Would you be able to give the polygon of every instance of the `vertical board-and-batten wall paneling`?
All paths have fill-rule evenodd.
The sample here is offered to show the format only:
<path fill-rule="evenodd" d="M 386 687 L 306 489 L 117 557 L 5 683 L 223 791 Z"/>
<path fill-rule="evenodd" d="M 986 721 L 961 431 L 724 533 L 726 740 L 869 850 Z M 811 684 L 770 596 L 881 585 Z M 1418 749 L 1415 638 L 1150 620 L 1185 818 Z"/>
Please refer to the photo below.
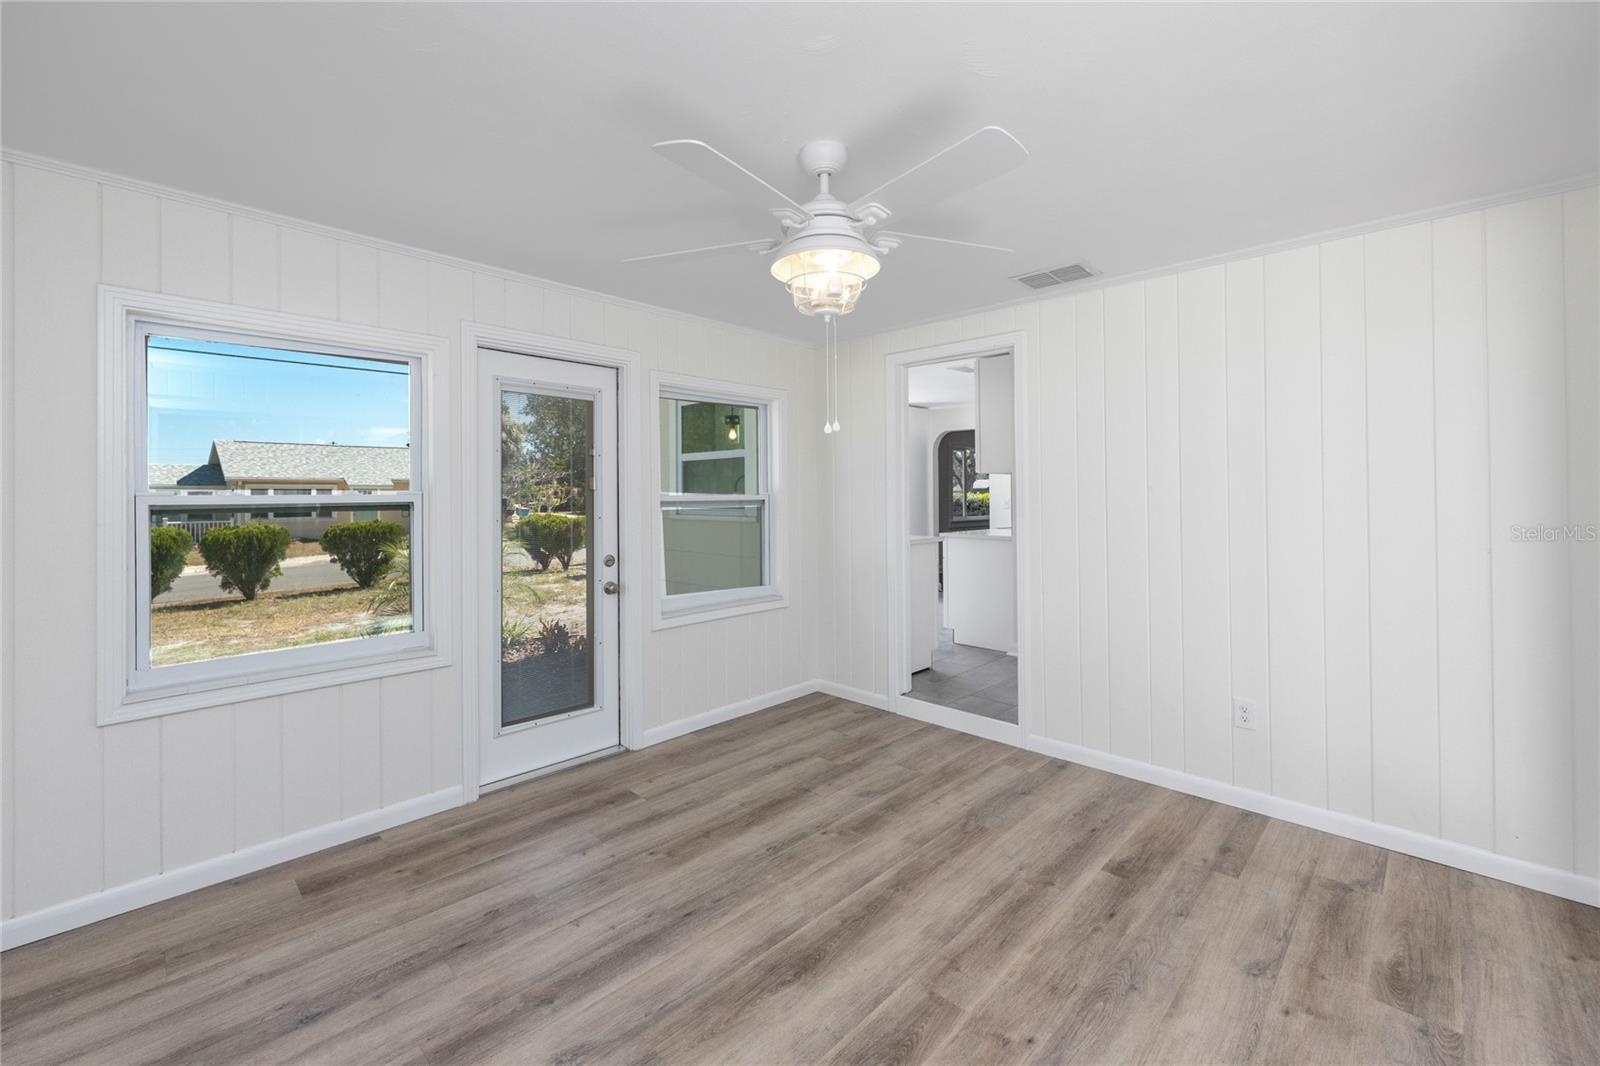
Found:
<path fill-rule="evenodd" d="M 881 407 L 886 354 L 1022 328 L 1029 340 L 1033 438 L 1021 446 L 1039 462 L 1034 517 L 1040 589 L 1022 602 L 1040 618 L 1041 662 L 1024 663 L 1035 698 L 1032 739 L 1043 749 L 1105 756 L 1105 765 L 1585 896 L 1600 899 L 1600 726 L 1597 618 L 1596 471 L 1596 189 L 1585 187 L 1102 287 L 867 337 L 847 345 L 843 388 L 858 409 Z M 882 481 L 880 441 L 848 432 L 835 442 L 835 506 Z M 883 580 L 862 565 L 837 588 L 839 631 L 883 626 Z M 1257 701 L 1265 713 L 1253 731 L 1233 727 L 1233 697 Z M 859 556 L 859 527 L 836 528 L 835 551 Z M 862 687 L 861 671 L 839 671 L 830 679 Z"/>
<path fill-rule="evenodd" d="M 15 624 L 15 508 L 0 498 L 0 896 L 6 902 L 0 906 L 0 916 L 8 915 L 15 888 L 15 759 L 15 716 L 8 710 L 15 702 L 14 640 Z M 14 286 L 8 280 L 0 284 L 0 486 L 15 485 L 15 417 L 10 397 L 14 395 L 14 360 L 9 356 L 14 350 Z M 14 277 L 14 175 L 10 161 L 0 160 L 0 274 L 5 280 Z"/>
<path fill-rule="evenodd" d="M 1283 712 L 1270 715 L 1271 781 L 1278 794 L 1308 804 L 1327 806 L 1326 707 L 1324 652 L 1321 366 L 1318 248 L 1310 247 L 1271 255 L 1264 259 L 1263 294 L 1265 371 L 1268 633 L 1268 705 Z"/>
<path fill-rule="evenodd" d="M 1224 269 L 1219 266 L 1179 275 L 1180 521 L 1183 540 L 1181 589 L 1186 757 L 1183 769 L 1204 777 L 1231 781 L 1233 772 L 1232 731 L 1230 727 L 1231 659 L 1228 544 L 1228 476 L 1226 326 L 1224 319 Z"/>
<path fill-rule="evenodd" d="M 1600 318 L 1594 296 L 1600 289 L 1600 248 L 1593 236 L 1600 231 L 1600 202 L 1593 196 L 1567 196 L 1563 202 L 1567 419 L 1569 494 L 1566 511 L 1577 524 L 1600 530 L 1600 472 L 1595 467 L 1600 451 Z M 1600 592 L 1600 547 L 1574 542 L 1567 544 L 1571 566 L 1573 675 L 1574 825 L 1574 869 L 1600 873 L 1600 771 L 1592 764 L 1584 764 L 1582 753 L 1600 751 Z"/>
<path fill-rule="evenodd" d="M 1106 562 L 1109 587 L 1127 590 L 1127 595 L 1110 598 L 1107 607 L 1109 665 L 1110 751 L 1139 761 L 1151 761 L 1151 716 L 1149 548 L 1145 341 L 1145 296 L 1142 285 L 1108 290 L 1105 303 L 1105 418 Z"/>
<path fill-rule="evenodd" d="M 1327 807 L 1334 812 L 1367 819 L 1372 818 L 1372 715 L 1371 644 L 1365 277 L 1365 240 L 1359 236 L 1323 244 L 1319 249 L 1320 301 L 1323 557 L 1322 583 Z"/>
<path fill-rule="evenodd" d="M 1078 463 L 1077 541 L 1079 574 L 1079 705 L 1082 718 L 1081 742 L 1090 747 L 1110 751 L 1109 606 L 1108 592 L 1105 379 L 1105 298 L 1102 292 L 1090 292 L 1076 303 L 1076 448 Z"/>
<path fill-rule="evenodd" d="M 1265 704 L 1268 698 L 1266 443 L 1265 438 L 1265 336 L 1264 271 L 1261 259 L 1247 259 L 1227 264 L 1225 271 L 1225 304 L 1228 486 L 1229 608 L 1233 695 Z M 1260 716 L 1254 730 L 1233 730 L 1233 783 L 1255 791 L 1272 791 L 1272 715 Z"/>
<path fill-rule="evenodd" d="M 400 675 L 97 728 L 90 657 L 113 652 L 95 648 L 95 582 L 121 577 L 94 573 L 93 493 L 81 494 L 88 513 L 63 514 L 59 493 L 93 479 L 96 462 L 97 285 L 102 283 L 442 336 L 458 346 L 464 319 L 639 351 L 646 388 L 653 368 L 788 389 L 792 440 L 807 443 L 820 417 L 813 347 L 94 172 L 10 155 L 4 167 L 6 456 L 8 487 L 5 587 L 8 618 L 4 719 L 4 918 L 14 918 L 460 787 L 462 767 L 459 667 Z M 823 630 L 805 617 L 823 544 L 807 534 L 825 477 L 789 447 L 790 606 L 786 609 L 649 633 L 640 650 L 650 682 L 642 725 L 659 731 L 703 713 L 798 685 L 814 676 L 815 641 Z M 454 407 L 465 383 L 457 380 L 443 431 L 450 464 L 469 444 Z M 629 504 L 642 522 L 658 512 L 653 481 Z M 450 506 L 454 466 L 436 472 L 434 505 Z M 452 551 L 434 564 L 449 567 L 458 588 L 463 560 Z M 457 662 L 472 649 L 457 633 Z"/>
<path fill-rule="evenodd" d="M 1434 489 L 1434 420 L 1431 254 L 1430 227 L 1422 223 L 1369 235 L 1365 243 L 1371 650 L 1373 816 L 1377 821 L 1435 835 L 1439 833 L 1437 541 Z"/>
<path fill-rule="evenodd" d="M 1574 767 L 1568 752 L 1575 738 L 1572 720 L 1562 712 L 1573 703 L 1571 623 L 1572 569 L 1567 545 L 1536 536 L 1501 544 L 1501 530 L 1564 526 L 1568 521 L 1565 269 L 1565 240 L 1584 236 L 1564 231 L 1564 204 L 1559 200 L 1540 200 L 1491 213 L 1486 220 L 1488 290 L 1487 313 L 1491 523 L 1495 536 L 1492 572 L 1494 725 L 1495 831 L 1498 844 L 1517 856 L 1548 864 L 1568 864 L 1575 860 Z"/>

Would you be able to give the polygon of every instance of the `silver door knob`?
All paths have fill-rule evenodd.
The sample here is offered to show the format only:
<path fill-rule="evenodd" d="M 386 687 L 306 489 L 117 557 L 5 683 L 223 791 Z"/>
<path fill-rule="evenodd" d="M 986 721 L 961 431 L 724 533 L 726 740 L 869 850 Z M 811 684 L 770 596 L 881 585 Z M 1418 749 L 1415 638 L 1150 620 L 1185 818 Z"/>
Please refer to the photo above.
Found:
<path fill-rule="evenodd" d="M 617 595 L 619 588 L 618 583 L 613 580 L 608 580 L 603 583 L 602 588 L 603 592 L 608 595 Z"/>

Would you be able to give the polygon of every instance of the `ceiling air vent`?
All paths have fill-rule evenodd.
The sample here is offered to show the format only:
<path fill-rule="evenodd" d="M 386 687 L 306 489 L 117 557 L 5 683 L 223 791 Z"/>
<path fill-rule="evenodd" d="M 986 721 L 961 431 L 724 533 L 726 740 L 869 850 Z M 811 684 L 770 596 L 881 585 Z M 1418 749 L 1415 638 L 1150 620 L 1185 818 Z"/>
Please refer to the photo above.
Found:
<path fill-rule="evenodd" d="M 1083 264 L 1073 264 L 1059 268 L 1035 272 L 1013 278 L 1032 289 L 1040 289 L 1082 280 L 1093 276 L 1093 272 Z"/>

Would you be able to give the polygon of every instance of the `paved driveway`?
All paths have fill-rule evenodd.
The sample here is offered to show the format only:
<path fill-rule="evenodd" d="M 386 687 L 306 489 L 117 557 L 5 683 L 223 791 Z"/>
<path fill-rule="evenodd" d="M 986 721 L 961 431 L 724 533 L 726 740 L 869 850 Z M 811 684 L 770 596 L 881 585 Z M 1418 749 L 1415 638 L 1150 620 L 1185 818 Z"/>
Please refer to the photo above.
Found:
<path fill-rule="evenodd" d="M 327 556 L 306 556 L 287 560 L 281 564 L 282 575 L 271 580 L 270 591 L 274 592 L 354 584 L 337 564 L 333 563 Z M 158 605 L 199 601 L 238 595 L 223 592 L 217 579 L 200 567 L 188 567 L 174 582 L 172 588 L 154 601 Z"/>

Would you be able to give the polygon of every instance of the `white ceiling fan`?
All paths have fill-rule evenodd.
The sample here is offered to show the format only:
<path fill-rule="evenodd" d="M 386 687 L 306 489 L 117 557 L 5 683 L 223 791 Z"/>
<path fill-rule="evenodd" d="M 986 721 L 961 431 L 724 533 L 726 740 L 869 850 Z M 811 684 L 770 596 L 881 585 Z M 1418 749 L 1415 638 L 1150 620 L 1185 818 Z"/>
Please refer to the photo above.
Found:
<path fill-rule="evenodd" d="M 662 141 L 652 147 L 671 161 L 738 196 L 751 206 L 765 207 L 778 220 L 781 235 L 629 258 L 627 263 L 745 251 L 774 254 L 770 272 L 790 290 L 796 308 L 807 315 L 842 315 L 852 311 L 867 280 L 879 271 L 879 259 L 910 239 L 1002 252 L 1010 251 L 993 245 L 883 228 L 889 218 L 907 216 L 1018 167 L 1029 153 L 1013 135 L 998 126 L 985 126 L 848 203 L 833 193 L 831 183 L 847 161 L 845 144 L 823 139 L 807 143 L 798 154 L 801 166 L 819 180 L 818 195 L 802 204 L 704 141 L 686 139 Z"/>
<path fill-rule="evenodd" d="M 625 263 L 723 254 L 743 250 L 772 255 L 771 274 L 787 287 L 797 311 L 824 317 L 828 404 L 823 432 L 838 432 L 836 317 L 852 312 L 867 282 L 879 272 L 879 260 L 908 239 L 1007 253 L 1009 248 L 882 227 L 893 215 L 907 216 L 1018 167 L 1029 153 L 1013 135 L 998 126 L 985 126 L 848 203 L 833 193 L 831 183 L 847 162 L 846 145 L 834 140 L 809 141 L 799 152 L 799 163 L 818 180 L 818 195 L 802 204 L 702 140 L 666 140 L 653 146 L 658 153 L 697 175 L 735 194 L 752 207 L 765 207 L 777 220 L 781 235 L 624 259 Z M 893 212 L 879 197 L 895 205 Z"/>

